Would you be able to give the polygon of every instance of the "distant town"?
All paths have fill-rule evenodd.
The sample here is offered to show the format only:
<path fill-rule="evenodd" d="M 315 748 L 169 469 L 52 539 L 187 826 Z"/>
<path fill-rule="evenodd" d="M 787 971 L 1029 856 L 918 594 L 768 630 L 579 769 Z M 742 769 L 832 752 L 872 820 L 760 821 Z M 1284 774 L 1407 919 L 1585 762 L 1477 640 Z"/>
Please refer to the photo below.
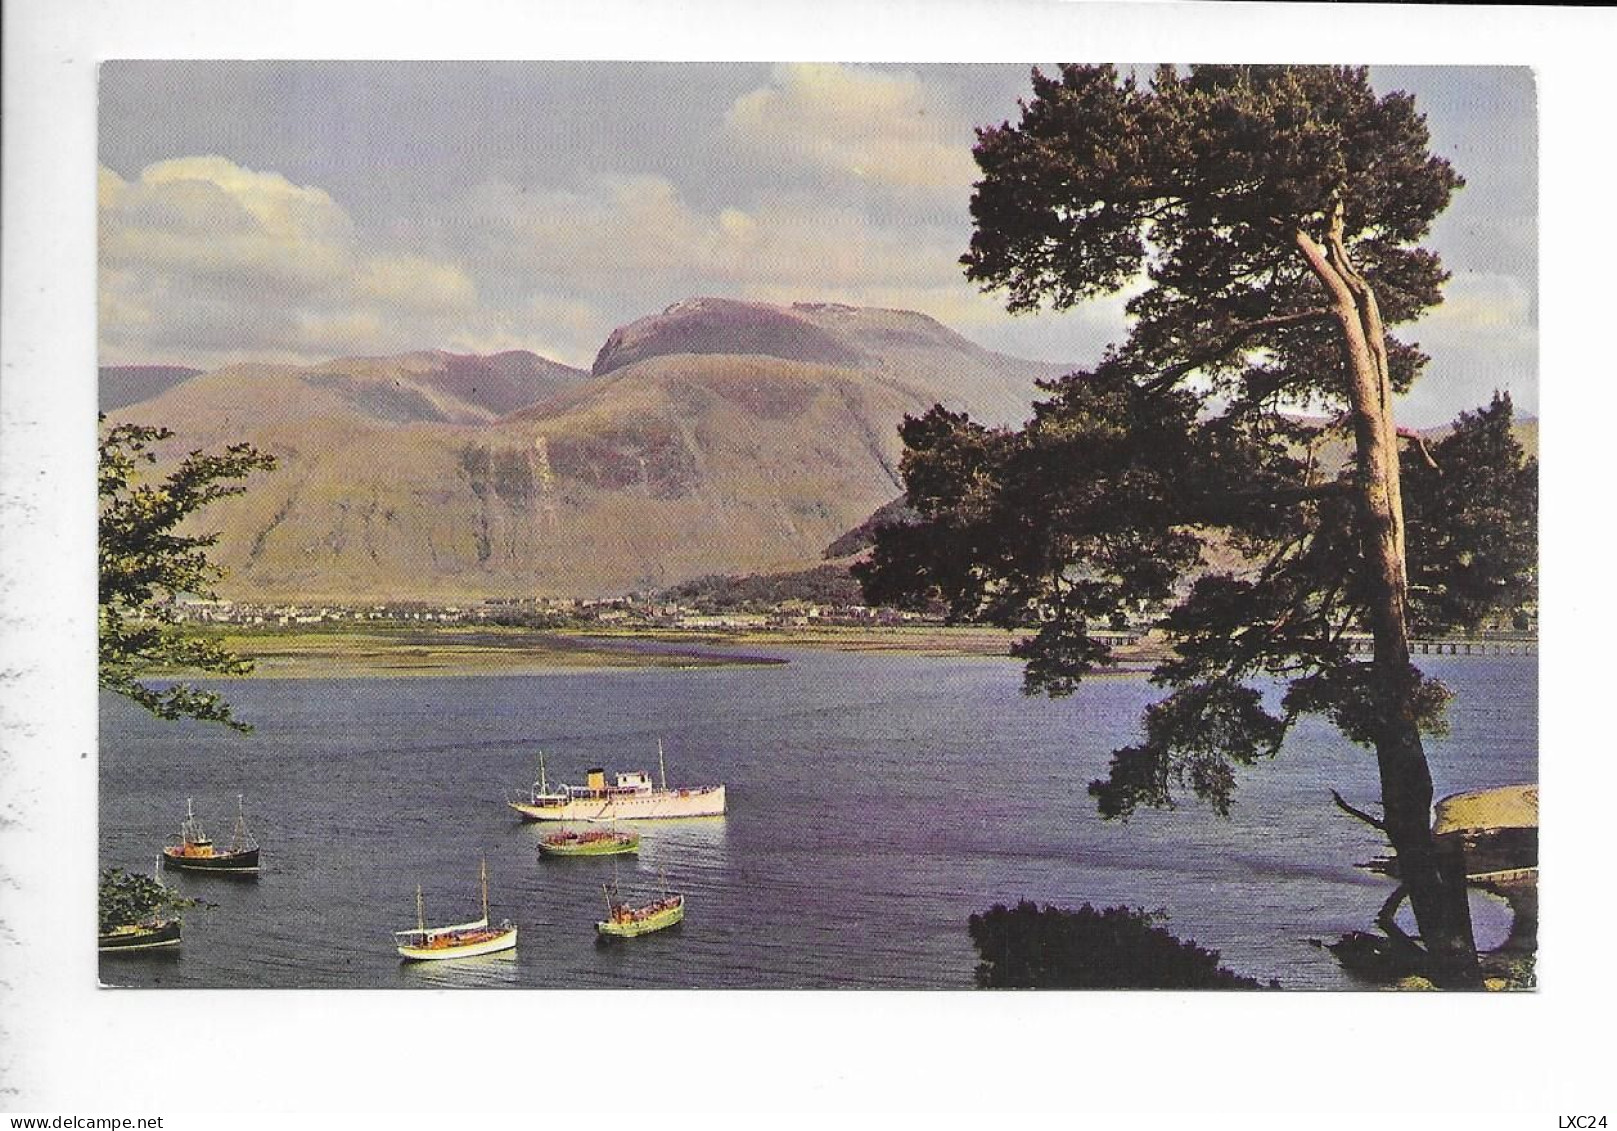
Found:
<path fill-rule="evenodd" d="M 919 611 L 854 604 L 825 604 L 797 599 L 768 603 L 750 602 L 743 608 L 723 609 L 671 600 L 664 595 L 633 595 L 591 599 L 559 597 L 489 597 L 479 603 L 435 604 L 425 602 L 287 603 L 178 598 L 170 607 L 176 622 L 244 628 L 337 628 L 344 625 L 485 626 L 557 630 L 751 632 L 822 628 L 941 628 L 949 624 L 941 608 Z M 1464 636 L 1414 639 L 1417 654 L 1532 654 L 1537 652 L 1537 610 L 1520 609 L 1488 617 L 1474 632 Z M 1114 646 L 1150 645 L 1143 623 L 1093 632 Z M 1351 634 L 1344 639 L 1352 650 L 1369 652 L 1369 634 Z"/>
<path fill-rule="evenodd" d="M 580 599 L 556 597 L 488 598 L 481 603 L 439 605 L 421 602 L 333 603 L 258 602 L 180 598 L 171 605 L 176 620 L 182 623 L 273 627 L 334 625 L 347 623 L 464 624 L 541 628 L 603 627 L 708 630 L 827 626 L 944 625 L 942 614 L 860 605 L 823 605 L 791 599 L 767 608 L 719 612 L 653 598 L 627 596 L 601 599 Z"/>

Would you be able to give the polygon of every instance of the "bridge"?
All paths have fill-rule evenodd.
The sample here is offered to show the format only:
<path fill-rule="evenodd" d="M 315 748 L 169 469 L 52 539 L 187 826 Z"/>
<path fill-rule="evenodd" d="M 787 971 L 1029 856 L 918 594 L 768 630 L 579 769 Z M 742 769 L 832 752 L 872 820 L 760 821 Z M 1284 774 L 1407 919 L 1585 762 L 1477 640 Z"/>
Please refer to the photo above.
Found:
<path fill-rule="evenodd" d="M 1411 639 L 1410 648 L 1412 654 L 1429 655 L 1538 655 L 1538 640 L 1536 636 L 1499 636 L 1487 635 L 1473 638 L 1456 637 L 1423 639 Z M 1352 652 L 1369 654 L 1373 651 L 1373 638 L 1366 633 L 1343 638 Z"/>

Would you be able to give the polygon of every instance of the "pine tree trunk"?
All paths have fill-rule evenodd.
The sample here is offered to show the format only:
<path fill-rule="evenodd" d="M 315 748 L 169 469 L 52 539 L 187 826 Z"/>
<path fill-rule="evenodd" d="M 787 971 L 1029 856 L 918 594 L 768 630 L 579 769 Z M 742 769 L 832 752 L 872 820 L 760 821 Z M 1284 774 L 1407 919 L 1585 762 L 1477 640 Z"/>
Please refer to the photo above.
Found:
<path fill-rule="evenodd" d="M 1397 448 L 1387 442 L 1391 420 L 1390 405 L 1366 405 L 1356 391 L 1354 417 L 1358 453 L 1360 541 L 1367 574 L 1374 653 L 1372 664 L 1374 694 L 1382 712 L 1377 722 L 1376 752 L 1381 781 L 1385 831 L 1396 853 L 1399 877 L 1408 892 L 1423 943 L 1432 961 L 1434 980 L 1446 985 L 1475 984 L 1478 978 L 1463 861 L 1444 860 L 1431 830 L 1432 782 L 1415 715 L 1417 675 L 1410 662 L 1406 612 L 1407 588 L 1401 538 L 1401 515 L 1390 503 L 1398 497 Z"/>
<path fill-rule="evenodd" d="M 1463 860 L 1440 851 L 1430 825 L 1433 787 L 1416 717 L 1419 675 L 1410 663 L 1407 605 L 1408 597 L 1397 442 L 1385 348 L 1385 333 L 1373 291 L 1353 268 L 1340 239 L 1340 215 L 1336 216 L 1325 249 L 1298 230 L 1295 243 L 1330 294 L 1343 342 L 1348 393 L 1356 441 L 1358 522 L 1374 651 L 1371 665 L 1373 693 L 1378 710 L 1375 732 L 1386 836 L 1395 852 L 1399 877 L 1408 893 L 1434 981 L 1441 985 L 1461 987 L 1480 985 Z"/>

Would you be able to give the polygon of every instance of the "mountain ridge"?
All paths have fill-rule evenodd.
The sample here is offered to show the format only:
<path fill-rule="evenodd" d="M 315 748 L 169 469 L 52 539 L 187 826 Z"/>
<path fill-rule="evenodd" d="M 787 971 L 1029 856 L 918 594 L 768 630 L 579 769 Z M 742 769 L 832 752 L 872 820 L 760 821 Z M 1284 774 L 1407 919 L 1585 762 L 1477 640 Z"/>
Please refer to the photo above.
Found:
<path fill-rule="evenodd" d="M 177 433 L 166 454 L 243 439 L 278 457 L 279 470 L 255 477 L 245 495 L 215 504 L 198 525 L 222 533 L 216 556 L 228 571 L 219 592 L 242 599 L 467 599 L 528 593 L 591 597 L 670 585 L 711 573 L 771 571 L 814 566 L 825 546 L 898 490 L 899 422 L 937 401 L 1011 423 L 1026 417 L 1038 380 L 1065 368 L 991 353 L 923 315 L 826 304 L 784 306 L 697 298 L 619 328 L 597 354 L 597 375 L 518 350 L 484 357 L 428 350 L 382 358 L 337 358 L 309 366 L 241 365 L 190 376 L 114 417 L 170 427 Z"/>

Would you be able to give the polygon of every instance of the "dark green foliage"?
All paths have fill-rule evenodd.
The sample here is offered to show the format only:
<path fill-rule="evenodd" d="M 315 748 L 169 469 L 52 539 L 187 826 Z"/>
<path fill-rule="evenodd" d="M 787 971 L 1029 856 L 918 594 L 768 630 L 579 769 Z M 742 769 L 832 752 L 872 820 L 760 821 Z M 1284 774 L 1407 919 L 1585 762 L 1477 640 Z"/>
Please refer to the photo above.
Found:
<path fill-rule="evenodd" d="M 1178 939 L 1158 924 L 1167 914 L 1116 906 L 1098 911 L 1086 903 L 1075 912 L 1022 901 L 1013 910 L 1000 905 L 969 918 L 969 933 L 981 959 L 974 974 L 979 988 L 1107 989 L 1264 989 L 1259 980 L 1239 975 L 1219 965 L 1220 954 Z"/>
<path fill-rule="evenodd" d="M 1148 269 L 1153 286 L 1128 304 L 1137 322 L 1115 359 L 1130 369 L 1168 382 L 1193 372 L 1242 400 L 1282 385 L 1290 396 L 1338 393 L 1337 339 L 1323 317 L 1317 285 L 1289 239 L 1293 229 L 1319 231 L 1340 204 L 1350 252 L 1377 293 L 1387 323 L 1405 322 L 1436 301 L 1444 275 L 1433 254 L 1408 245 L 1421 238 L 1461 181 L 1446 162 L 1427 153 L 1426 125 L 1406 94 L 1376 99 L 1362 69 L 1319 67 L 1196 67 L 1187 74 L 1160 67 L 1148 89 L 1106 67 L 1062 66 L 1059 76 L 1033 75 L 1034 99 L 1024 104 L 1021 123 L 979 130 L 976 156 L 984 174 L 971 205 L 977 227 L 964 260 L 968 277 L 1005 292 L 1010 309 L 1061 308 L 1120 289 Z M 1404 347 L 1393 363 L 1395 388 L 1407 386 L 1423 359 Z"/>
<path fill-rule="evenodd" d="M 918 516 L 906 505 L 905 498 L 901 496 L 884 505 L 858 526 L 840 536 L 825 548 L 821 556 L 828 559 L 842 558 L 865 551 L 873 544 L 876 530 L 887 526 L 908 524 Z"/>
<path fill-rule="evenodd" d="M 99 448 L 99 686 L 123 695 L 165 719 L 192 718 L 223 723 L 240 731 L 251 729 L 234 719 L 219 694 L 180 684 L 158 690 L 140 680 L 180 669 L 244 675 L 252 666 L 215 641 L 184 634 L 177 629 L 170 603 L 182 594 L 208 598 L 221 571 L 206 556 L 219 535 L 178 533 L 184 520 L 212 501 L 244 492 L 242 480 L 254 471 L 272 469 L 275 460 L 246 444 L 230 445 L 222 455 L 193 451 L 160 482 L 141 482 L 140 467 L 157 463 L 152 446 L 172 437 L 169 430 L 121 423 L 104 431 Z"/>
<path fill-rule="evenodd" d="M 153 877 L 125 872 L 118 868 L 108 868 L 101 873 L 98 902 L 98 929 L 103 935 L 121 926 L 146 924 L 154 920 L 177 918 L 184 910 L 198 906 L 209 906 L 200 900 L 178 895 Z"/>
<path fill-rule="evenodd" d="M 1169 696 L 1146 713 L 1144 741 L 1115 752 L 1109 776 L 1090 787 L 1106 816 L 1126 817 L 1139 806 L 1171 806 L 1182 788 L 1227 811 L 1238 766 L 1273 754 L 1300 713 L 1324 714 L 1354 740 L 1372 745 L 1408 724 L 1438 729 L 1447 692 L 1406 665 L 1371 674 L 1346 637 L 1369 630 L 1388 603 L 1386 574 L 1366 567 L 1361 467 L 1326 470 L 1317 449 L 1352 437 L 1342 317 L 1301 248 L 1312 248 L 1373 292 L 1386 325 L 1407 322 L 1438 301 L 1444 273 L 1434 254 L 1416 246 L 1461 179 L 1427 148 L 1426 126 L 1407 95 L 1375 96 L 1362 69 L 1323 67 L 1163 67 L 1146 88 L 1106 67 L 1063 66 L 1058 76 L 1036 74 L 1019 122 L 980 130 L 976 154 L 983 173 L 971 206 L 977 227 L 963 261 L 968 277 L 1005 293 L 1010 308 L 1063 307 L 1122 288 L 1144 271 L 1149 286 L 1129 301 L 1130 334 L 1094 367 L 1042 385 L 1048 395 L 1021 430 L 990 429 L 940 407 L 904 423 L 902 471 L 914 523 L 879 528 L 870 561 L 854 568 L 870 603 L 913 605 L 940 596 L 952 617 L 1024 630 L 1025 690 L 1065 696 L 1111 655 L 1094 631 L 1127 625 L 1164 632 L 1175 651 L 1153 674 Z M 1429 625 L 1463 624 L 1495 601 L 1520 601 L 1535 552 L 1534 472 L 1510 443 L 1507 400 L 1471 417 L 1434 453 L 1442 472 L 1413 472 L 1403 487 L 1416 616 Z M 1425 357 L 1388 335 L 1387 382 L 1400 389 L 1416 377 Z M 1303 407 L 1330 413 L 1332 424 L 1302 423 Z M 1290 692 L 1268 701 L 1259 692 L 1277 685 Z"/>
<path fill-rule="evenodd" d="M 1474 628 L 1487 613 L 1536 603 L 1537 460 L 1527 459 L 1512 432 L 1512 407 L 1509 396 L 1496 394 L 1490 405 L 1473 413 L 1462 413 L 1452 432 L 1432 447 L 1433 467 L 1415 451 L 1406 451 L 1403 462 L 1412 615 L 1418 630 L 1433 633 Z"/>
<path fill-rule="evenodd" d="M 502 607 L 487 615 L 486 620 L 489 624 L 505 627 L 513 627 L 535 629 L 553 629 L 575 625 L 578 621 L 573 615 L 563 612 Z"/>
<path fill-rule="evenodd" d="M 859 605 L 862 601 L 860 586 L 843 566 L 826 565 L 804 571 L 739 577 L 710 575 L 674 587 L 661 594 L 661 599 L 689 605 L 706 612 L 723 612 L 772 610 L 789 601 L 836 607 Z"/>

